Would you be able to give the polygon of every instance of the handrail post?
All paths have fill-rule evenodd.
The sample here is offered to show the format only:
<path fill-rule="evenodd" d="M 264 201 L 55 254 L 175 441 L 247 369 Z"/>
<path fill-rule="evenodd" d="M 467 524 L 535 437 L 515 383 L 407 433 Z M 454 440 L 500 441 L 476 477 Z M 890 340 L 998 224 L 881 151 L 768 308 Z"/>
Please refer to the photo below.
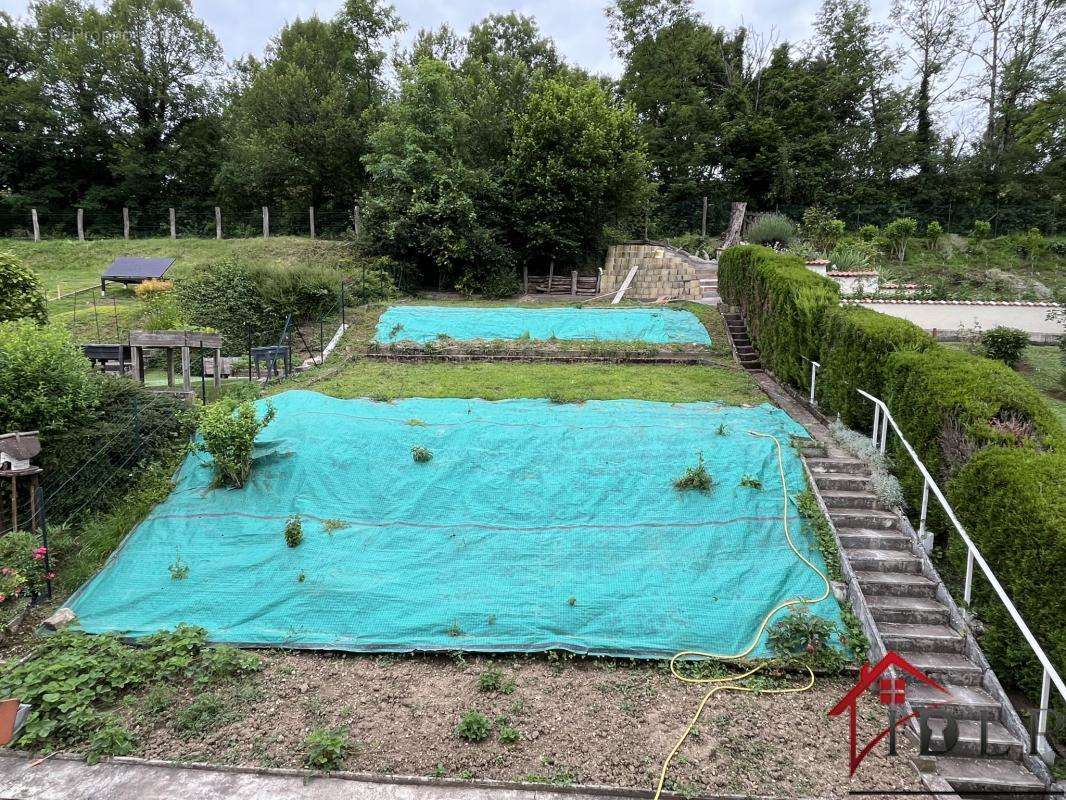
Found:
<path fill-rule="evenodd" d="M 888 415 L 886 411 L 883 420 L 879 446 L 880 452 L 883 456 L 886 451 L 887 436 L 889 425 Z"/>
<path fill-rule="evenodd" d="M 919 527 L 917 531 L 919 542 L 928 553 L 932 548 L 932 536 L 928 534 L 926 529 L 928 512 L 929 496 L 929 481 L 923 477 L 923 488 Z"/>
<path fill-rule="evenodd" d="M 973 547 L 968 546 L 967 553 L 967 559 L 964 589 L 964 602 L 967 607 L 971 606 L 974 559 Z"/>
<path fill-rule="evenodd" d="M 819 362 L 811 361 L 811 382 L 809 399 L 812 406 L 817 406 L 815 393 L 817 371 L 820 365 Z"/>
<path fill-rule="evenodd" d="M 880 421 L 881 409 L 879 404 L 875 404 L 875 409 L 872 434 L 871 435 L 871 440 L 876 447 Z"/>
<path fill-rule="evenodd" d="M 1046 738 L 1047 730 L 1048 714 L 1050 703 L 1051 674 L 1045 665 L 1043 672 L 1041 691 L 1041 697 L 1037 714 L 1036 742 L 1038 753 L 1043 754 L 1051 750 Z"/>

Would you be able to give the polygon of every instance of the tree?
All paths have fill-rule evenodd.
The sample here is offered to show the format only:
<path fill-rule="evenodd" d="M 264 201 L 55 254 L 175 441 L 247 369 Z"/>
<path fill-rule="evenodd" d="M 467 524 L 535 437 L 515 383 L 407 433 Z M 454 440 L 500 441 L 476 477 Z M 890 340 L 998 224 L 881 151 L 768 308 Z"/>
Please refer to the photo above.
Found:
<path fill-rule="evenodd" d="M 510 160 L 509 181 L 517 210 L 515 231 L 523 257 L 530 262 L 554 259 L 559 263 L 576 266 L 598 251 L 606 224 L 617 222 L 643 208 L 649 189 L 647 178 L 648 166 L 632 106 L 613 102 L 594 80 L 577 86 L 561 80 L 546 80 L 531 96 L 525 110 L 516 125 Z"/>

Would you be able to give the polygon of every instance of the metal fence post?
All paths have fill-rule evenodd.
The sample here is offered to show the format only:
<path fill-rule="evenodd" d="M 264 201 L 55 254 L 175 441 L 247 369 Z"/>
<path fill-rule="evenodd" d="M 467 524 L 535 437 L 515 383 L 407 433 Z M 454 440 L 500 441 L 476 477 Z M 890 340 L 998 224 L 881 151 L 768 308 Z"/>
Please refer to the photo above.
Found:
<path fill-rule="evenodd" d="M 974 560 L 973 549 L 968 546 L 967 553 L 967 560 L 964 587 L 964 602 L 968 607 L 971 603 L 972 595 L 973 574 Z"/>
<path fill-rule="evenodd" d="M 47 520 L 45 506 L 45 496 L 42 487 L 38 485 L 35 490 L 37 494 L 37 506 L 39 531 L 41 529 L 42 543 L 45 549 L 44 558 L 44 568 L 47 577 L 51 575 L 49 546 L 47 530 Z M 53 594 L 52 578 L 46 577 L 47 598 L 51 601 Z"/>

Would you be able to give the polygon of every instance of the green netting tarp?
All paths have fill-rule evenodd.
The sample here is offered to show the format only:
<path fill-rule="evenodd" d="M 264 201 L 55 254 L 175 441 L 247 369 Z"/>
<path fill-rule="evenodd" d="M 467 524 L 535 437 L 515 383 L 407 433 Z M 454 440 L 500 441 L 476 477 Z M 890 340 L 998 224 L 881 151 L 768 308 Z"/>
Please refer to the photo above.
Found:
<path fill-rule="evenodd" d="M 633 341 L 663 344 L 711 344 L 711 339 L 699 319 L 692 312 L 670 308 L 624 308 L 616 309 L 561 307 L 538 308 L 435 306 L 394 306 L 383 311 L 376 329 L 375 340 L 384 343 L 407 341 L 424 343 L 438 339 L 442 335 L 458 340 L 512 340 L 522 338 L 537 340 L 557 339 L 562 340 Z"/>
<path fill-rule="evenodd" d="M 182 465 L 174 492 L 142 522 L 70 604 L 87 631 L 143 635 L 184 622 L 205 627 L 216 642 L 367 651 L 435 650 L 532 651 L 552 648 L 627 656 L 667 655 L 690 648 L 730 653 L 745 648 L 767 611 L 786 598 L 820 596 L 825 585 L 786 545 L 782 527 L 782 492 L 773 441 L 750 436 L 748 429 L 776 435 L 783 441 L 790 493 L 804 489 L 802 469 L 787 440 L 801 428 L 772 405 L 745 408 L 706 403 L 678 404 L 626 400 L 560 404 L 539 400 L 409 399 L 390 403 L 336 399 L 312 392 L 290 391 L 272 398 L 278 416 L 263 434 L 250 482 L 242 490 L 213 489 L 207 456 L 192 456 Z M 700 450 L 717 485 L 711 494 L 675 491 L 672 481 L 695 461 Z M 282 536 L 287 515 L 303 515 L 304 542 L 293 550 Z M 794 535 L 806 556 L 823 564 L 810 533 L 792 513 Z M 816 613 L 838 622 L 838 609 L 832 597 L 813 607 Z M 178 558 L 189 567 L 186 579 L 173 580 L 169 568 Z M 412 446 L 428 447 L 433 460 L 415 464 Z M 762 491 L 738 485 L 745 474 L 763 481 Z M 348 526 L 328 534 L 325 519 L 343 520 Z"/>

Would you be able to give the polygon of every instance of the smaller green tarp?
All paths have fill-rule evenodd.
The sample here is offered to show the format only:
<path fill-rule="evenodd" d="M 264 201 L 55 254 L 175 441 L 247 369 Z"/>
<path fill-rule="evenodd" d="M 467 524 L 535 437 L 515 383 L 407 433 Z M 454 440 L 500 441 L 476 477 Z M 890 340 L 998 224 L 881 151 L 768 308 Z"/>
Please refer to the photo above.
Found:
<path fill-rule="evenodd" d="M 518 339 L 549 340 L 633 341 L 660 344 L 690 344 L 711 345 L 711 338 L 698 318 L 692 312 L 670 308 L 620 308 L 616 309 L 561 307 L 540 308 L 433 306 L 398 306 L 389 308 L 380 316 L 374 339 L 382 343 L 405 341 L 425 343 L 445 337 L 457 340 L 514 340 Z"/>

